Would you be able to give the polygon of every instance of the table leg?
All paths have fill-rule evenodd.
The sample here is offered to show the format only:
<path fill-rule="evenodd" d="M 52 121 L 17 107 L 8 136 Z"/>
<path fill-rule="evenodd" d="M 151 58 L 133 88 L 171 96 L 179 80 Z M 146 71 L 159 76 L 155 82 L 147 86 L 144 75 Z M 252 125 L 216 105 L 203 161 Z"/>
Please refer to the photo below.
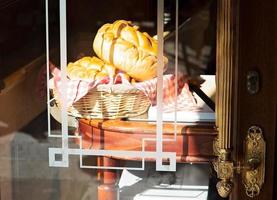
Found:
<path fill-rule="evenodd" d="M 119 200 L 118 196 L 119 192 L 119 191 L 116 185 L 115 184 L 117 180 L 117 174 L 116 170 L 106 170 L 106 169 L 102 171 L 101 175 L 100 184 L 98 187 L 98 200 Z M 113 167 L 117 166 L 117 161 L 114 159 L 106 157 L 104 157 L 100 159 L 102 160 L 101 166 L 106 166 Z"/>

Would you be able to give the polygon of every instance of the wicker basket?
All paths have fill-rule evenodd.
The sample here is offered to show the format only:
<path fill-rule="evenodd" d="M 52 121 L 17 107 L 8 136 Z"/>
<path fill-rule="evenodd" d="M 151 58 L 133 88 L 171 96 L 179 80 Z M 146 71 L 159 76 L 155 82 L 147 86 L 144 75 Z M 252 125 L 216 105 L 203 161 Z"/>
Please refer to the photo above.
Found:
<path fill-rule="evenodd" d="M 68 114 L 78 118 L 95 119 L 109 119 L 128 118 L 132 117 L 143 116 L 148 110 L 150 106 L 150 101 L 146 95 L 141 91 L 137 89 L 132 86 L 120 84 L 112 85 L 104 85 L 99 85 L 79 100 L 69 107 Z M 59 106 L 59 101 L 56 97 L 55 92 L 53 92 Z"/>

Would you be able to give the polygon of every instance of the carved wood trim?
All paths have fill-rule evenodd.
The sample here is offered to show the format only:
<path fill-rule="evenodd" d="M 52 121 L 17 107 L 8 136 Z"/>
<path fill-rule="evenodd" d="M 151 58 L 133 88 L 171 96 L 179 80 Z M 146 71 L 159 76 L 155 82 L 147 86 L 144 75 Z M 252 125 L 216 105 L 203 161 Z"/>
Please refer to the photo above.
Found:
<path fill-rule="evenodd" d="M 235 111 L 236 107 L 237 83 L 237 72 L 236 74 L 237 66 L 237 58 L 238 53 L 237 49 L 238 45 L 238 18 L 237 13 L 238 5 L 236 0 L 218 0 L 217 30 L 217 56 L 216 60 L 217 64 L 216 79 L 217 83 L 216 112 L 216 125 L 218 129 L 219 137 L 219 148 L 224 149 L 231 149 L 231 138 L 233 134 L 236 121 Z"/>

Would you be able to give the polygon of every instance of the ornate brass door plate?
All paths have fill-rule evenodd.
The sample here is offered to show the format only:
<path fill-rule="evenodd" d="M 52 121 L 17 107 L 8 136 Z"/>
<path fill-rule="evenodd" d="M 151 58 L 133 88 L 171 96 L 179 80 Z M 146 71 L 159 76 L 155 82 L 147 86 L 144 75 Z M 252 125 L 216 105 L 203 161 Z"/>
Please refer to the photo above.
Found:
<path fill-rule="evenodd" d="M 244 156 L 245 154 L 245 158 L 244 162 L 247 167 L 245 170 L 242 170 L 242 179 L 246 190 L 246 194 L 250 197 L 254 197 L 258 195 L 259 195 L 262 186 L 264 182 L 265 170 L 265 157 L 266 145 L 263 136 L 262 129 L 257 126 L 253 126 L 248 129 L 248 133 L 246 138 L 245 141 L 245 151 Z"/>
<path fill-rule="evenodd" d="M 218 158 L 213 164 L 214 168 L 217 173 L 217 177 L 221 180 L 217 184 L 217 188 L 218 192 L 221 197 L 228 197 L 232 190 L 233 184 L 233 180 L 234 173 L 241 174 L 243 183 L 245 187 L 246 195 L 252 198 L 258 196 L 264 182 L 265 170 L 265 160 L 266 144 L 263 137 L 262 129 L 257 126 L 251 126 L 248 130 L 248 132 L 244 142 L 244 158 L 243 162 L 234 162 L 231 158 L 231 153 L 230 149 L 222 149 L 218 148 L 217 141 L 215 141 L 214 146 L 214 150 L 218 157 Z"/>

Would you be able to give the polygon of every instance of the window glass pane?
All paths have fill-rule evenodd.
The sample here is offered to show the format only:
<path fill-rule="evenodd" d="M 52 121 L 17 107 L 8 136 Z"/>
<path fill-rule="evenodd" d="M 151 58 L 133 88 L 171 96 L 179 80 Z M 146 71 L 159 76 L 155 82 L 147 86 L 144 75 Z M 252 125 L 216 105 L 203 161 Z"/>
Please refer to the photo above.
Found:
<path fill-rule="evenodd" d="M 20 1 L 4 0 L 0 5 L 0 24 L 2 28 L 0 35 L 0 180 L 0 199 L 27 200 L 40 199 L 44 200 L 131 199 L 220 199 L 215 189 L 216 179 L 210 164 L 213 154 L 212 144 L 215 137 L 213 102 L 215 87 L 214 81 L 215 61 L 215 35 L 216 1 L 186 1 L 164 0 L 163 9 L 158 12 L 161 1 L 151 0 L 102 0 L 77 0 Z M 157 56 L 162 43 L 163 49 L 160 63 Z M 160 159 L 162 166 L 171 166 L 167 168 L 157 167 L 156 159 Z M 161 143 L 157 143 L 157 131 L 162 133 Z M 60 79 L 67 80 L 66 91 L 61 84 Z M 64 95 L 69 105 L 64 105 L 64 115 L 62 109 Z M 162 129 L 158 130 L 156 124 L 162 113 L 160 120 Z M 160 80 L 162 87 L 159 94 L 156 83 Z M 159 68 L 162 72 L 160 79 L 156 77 Z M 66 38 L 63 32 L 63 24 L 66 29 Z M 205 94 L 198 92 L 200 87 Z M 60 72 L 63 67 L 65 76 Z M 66 121 L 66 128 L 61 122 Z M 159 144 L 161 152 L 157 151 Z M 162 107 L 158 108 L 158 101 Z"/>

